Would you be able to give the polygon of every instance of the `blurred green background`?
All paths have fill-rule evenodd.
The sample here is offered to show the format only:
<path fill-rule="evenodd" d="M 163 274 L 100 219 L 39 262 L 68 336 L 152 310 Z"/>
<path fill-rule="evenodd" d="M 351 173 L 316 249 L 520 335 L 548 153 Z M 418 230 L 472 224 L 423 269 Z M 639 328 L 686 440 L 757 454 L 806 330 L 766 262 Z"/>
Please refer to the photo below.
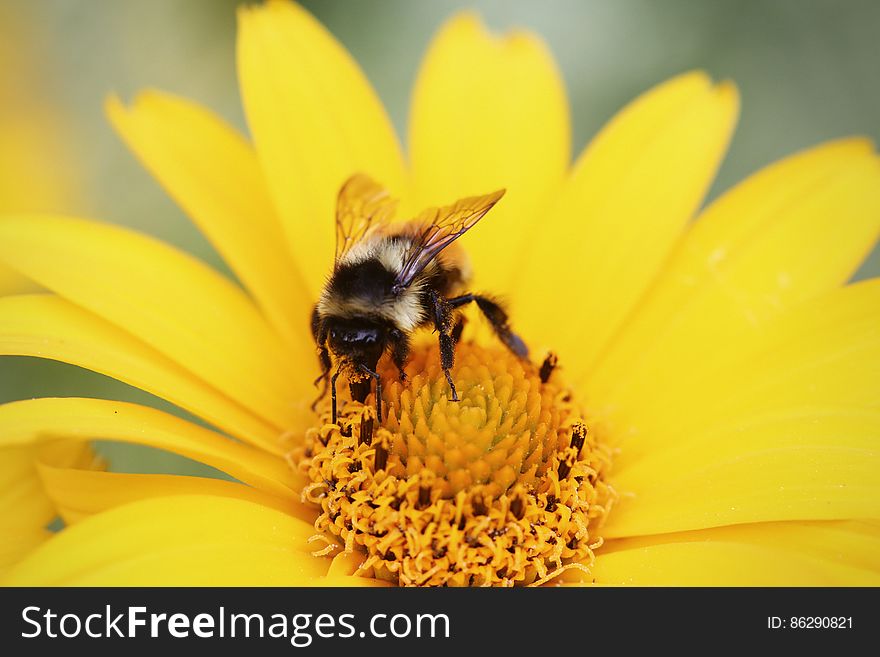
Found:
<path fill-rule="evenodd" d="M 741 90 L 743 107 L 739 127 L 712 193 L 712 197 L 772 160 L 829 138 L 858 134 L 880 139 L 880 2 L 873 0 L 554 0 L 537 3 L 523 0 L 312 0 L 303 3 L 349 48 L 379 92 L 401 134 L 405 134 L 409 95 L 421 56 L 440 23 L 459 8 L 475 7 L 494 30 L 523 25 L 541 34 L 555 54 L 567 85 L 572 110 L 575 153 L 618 108 L 649 87 L 685 69 L 703 68 L 716 78 L 734 78 Z M 235 76 L 235 0 L 156 0 L 138 3 L 109 0 L 5 0 L 0 7 L 2 75 L 0 131 L 17 130 L 11 115 L 18 106 L 44 137 L 27 152 L 35 168 L 76 184 L 54 208 L 133 226 L 189 250 L 226 272 L 217 255 L 120 143 L 104 119 L 102 104 L 107 93 L 116 92 L 126 99 L 143 87 L 156 87 L 196 99 L 245 130 Z M 97 396 L 146 402 L 177 412 L 163 402 L 104 377 L 59 364 L 24 358 L 0 358 L 0 401 L 55 395 Z M 108 444 L 101 447 L 118 470 L 205 473 L 206 469 L 165 454 Z M 877 250 L 858 274 L 859 278 L 880 274 Z M 0 198 L 0 210 L 25 210 L 20 201 L 13 207 Z M 45 115 L 32 110 L 39 105 L 53 110 Z M 38 198 L 30 209 L 45 209 Z"/>

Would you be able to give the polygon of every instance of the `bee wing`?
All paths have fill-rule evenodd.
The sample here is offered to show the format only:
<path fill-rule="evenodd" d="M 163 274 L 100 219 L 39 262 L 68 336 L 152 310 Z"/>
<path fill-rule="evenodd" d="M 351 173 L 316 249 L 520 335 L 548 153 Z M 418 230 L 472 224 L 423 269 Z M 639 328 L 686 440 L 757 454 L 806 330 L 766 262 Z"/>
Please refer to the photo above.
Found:
<path fill-rule="evenodd" d="M 391 198 L 388 191 L 365 174 L 358 173 L 353 175 L 343 184 L 338 195 L 336 213 L 336 241 L 335 264 L 339 262 L 352 245 L 362 240 L 374 229 L 388 222 L 396 210 L 397 201 Z"/>
<path fill-rule="evenodd" d="M 413 223 L 424 227 L 406 253 L 402 268 L 395 281 L 394 290 L 399 291 L 409 287 L 418 275 L 441 251 L 476 224 L 500 199 L 506 191 L 502 189 L 485 195 L 463 198 L 448 206 L 431 208 L 427 209 L 414 219 Z"/>

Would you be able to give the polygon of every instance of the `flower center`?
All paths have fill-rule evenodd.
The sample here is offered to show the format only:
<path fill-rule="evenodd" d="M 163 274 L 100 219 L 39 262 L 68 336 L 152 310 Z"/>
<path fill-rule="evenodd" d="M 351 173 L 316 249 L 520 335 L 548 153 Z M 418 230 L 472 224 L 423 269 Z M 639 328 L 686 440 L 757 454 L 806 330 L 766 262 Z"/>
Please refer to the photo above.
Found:
<path fill-rule="evenodd" d="M 380 362 L 379 370 L 383 383 L 383 424 L 376 423 L 372 394 L 362 403 L 351 401 L 340 378 L 338 422 L 331 425 L 329 400 L 319 407 L 322 426 L 309 429 L 302 445 L 291 452 L 291 461 L 314 482 L 303 491 L 303 499 L 321 507 L 315 527 L 329 545 L 322 552 L 363 553 L 358 572 L 407 585 L 538 585 L 574 568 L 589 572 L 594 551 L 602 542 L 594 533 L 609 511 L 616 495 L 606 481 L 611 451 L 595 439 L 550 356 L 540 367 L 521 361 L 502 348 L 488 348 L 464 342 L 457 346 L 453 376 L 461 401 L 452 402 L 436 346 L 416 346 L 406 368 L 408 378 L 403 383 L 391 362 Z"/>

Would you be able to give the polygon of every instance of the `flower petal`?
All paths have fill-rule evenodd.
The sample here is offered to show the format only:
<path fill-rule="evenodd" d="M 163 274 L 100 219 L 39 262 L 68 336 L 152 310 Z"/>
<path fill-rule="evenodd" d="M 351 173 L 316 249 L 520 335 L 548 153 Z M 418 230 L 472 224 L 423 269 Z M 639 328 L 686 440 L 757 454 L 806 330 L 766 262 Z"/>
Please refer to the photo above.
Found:
<path fill-rule="evenodd" d="M 161 397 L 198 416 L 244 441 L 256 444 L 268 451 L 279 453 L 278 431 L 256 417 L 161 354 L 124 331 L 67 301 L 51 295 L 22 295 L 0 299 L 0 355 L 33 356 L 66 362 L 107 375 Z"/>
<path fill-rule="evenodd" d="M 424 60 L 414 90 L 409 131 L 417 206 L 445 205 L 458 198 L 507 188 L 506 196 L 466 242 L 481 283 L 497 290 L 511 290 L 510 281 L 519 263 L 518 256 L 539 228 L 540 209 L 561 183 L 570 158 L 570 127 L 567 101 L 561 76 L 548 49 L 537 35 L 517 29 L 500 38 L 489 33 L 473 13 L 462 13 L 450 20 L 436 36 Z"/>
<path fill-rule="evenodd" d="M 880 229 L 880 162 L 864 140 L 848 140 L 819 147 L 779 162 L 728 192 L 704 212 L 672 256 L 662 276 L 640 306 L 637 314 L 590 374 L 586 393 L 600 404 L 626 409 L 636 407 L 656 392 L 673 385 L 669 377 L 676 377 L 717 347 L 743 339 L 743 335 L 762 330 L 765 323 L 788 308 L 840 286 L 852 275 L 875 241 Z"/>
<path fill-rule="evenodd" d="M 0 297 L 8 295 L 35 292 L 40 288 L 31 281 L 17 272 L 0 264 Z"/>
<path fill-rule="evenodd" d="M 11 570 L 1 583 L 8 586 L 259 586 L 300 586 L 312 584 L 326 572 L 329 561 L 309 555 L 308 537 L 315 533 L 312 526 L 277 510 L 238 499 L 205 495 L 185 495 L 148 499 L 121 506 L 88 518 L 58 534 Z"/>
<path fill-rule="evenodd" d="M 44 528 L 56 514 L 50 499 L 44 493 L 35 467 L 36 445 L 3 445 L 0 454 L 0 535 L 9 536 L 18 530 L 31 527 Z"/>
<path fill-rule="evenodd" d="M 800 556 L 793 556 L 790 551 L 743 544 L 719 542 L 687 542 L 664 544 L 598 555 L 592 571 L 598 583 L 614 585 L 659 586 L 877 586 L 880 582 L 880 576 L 865 570 Z"/>
<path fill-rule="evenodd" d="M 79 219 L 48 217 L 9 217 L 0 222 L 0 259 L 48 288 L 128 331 L 278 427 L 285 427 L 296 418 L 289 401 L 309 394 L 308 377 L 290 375 L 298 371 L 282 343 L 241 290 L 203 263 L 152 238 L 118 227 Z"/>
<path fill-rule="evenodd" d="M 772 441 L 773 432 L 821 434 L 809 430 L 810 421 L 833 437 L 842 433 L 855 437 L 873 426 L 880 435 L 876 414 L 880 407 L 880 317 L 880 279 L 872 279 L 827 293 L 764 324 L 759 333 L 746 333 L 718 348 L 709 349 L 677 373 L 674 382 L 660 382 L 652 396 L 619 416 L 632 431 L 622 443 L 623 451 L 615 467 L 645 459 L 644 467 L 661 467 L 668 455 L 679 454 L 690 464 L 705 452 L 718 456 L 728 448 L 723 441 L 728 440 L 732 449 L 760 440 L 757 432 L 770 431 L 765 438 Z"/>
<path fill-rule="evenodd" d="M 5 570 L 51 535 L 45 528 L 59 513 L 44 489 L 37 471 L 36 462 L 38 446 L 33 444 L 17 444 L 11 445 L 3 443 L 0 447 L 0 538 L 0 573 Z M 102 462 L 96 458 L 89 445 L 85 443 L 78 443 L 58 456 L 59 467 L 93 468 L 102 466 Z"/>
<path fill-rule="evenodd" d="M 533 233 L 517 291 L 517 325 L 542 346 L 558 350 L 567 369 L 577 376 L 583 376 L 651 284 L 704 197 L 727 148 L 738 115 L 739 103 L 736 87 L 727 82 L 714 86 L 704 73 L 689 73 L 671 80 L 649 91 L 620 112 L 594 139 L 579 158 L 555 205 L 542 219 L 540 228 Z M 571 285 L 577 289 L 568 303 L 547 303 L 548 271 L 559 285 Z"/>
<path fill-rule="evenodd" d="M 880 278 L 836 290 L 765 325 L 763 333 L 746 340 L 746 349 L 735 343 L 706 367 L 701 378 L 683 377 L 676 397 L 658 389 L 657 395 L 666 398 L 631 421 L 638 429 L 623 442 L 620 457 L 615 460 L 614 486 L 629 493 L 609 519 L 609 537 L 675 531 L 736 523 L 773 520 L 880 517 L 880 483 L 868 468 L 880 458 L 877 441 L 880 431 L 880 319 Z"/>
<path fill-rule="evenodd" d="M 148 498 L 176 495 L 208 495 L 241 499 L 279 510 L 308 522 L 314 521 L 315 512 L 300 504 L 289 491 L 283 497 L 255 488 L 238 483 L 203 477 L 145 474 L 132 474 L 113 472 L 100 472 L 68 467 L 59 464 L 59 459 L 75 444 L 68 441 L 54 441 L 41 447 L 37 468 L 46 492 L 68 526 L 93 515 L 121 505 Z"/>
<path fill-rule="evenodd" d="M 309 345 L 308 320 L 311 309 L 304 283 L 286 247 L 282 228 L 267 190 L 261 169 L 251 145 L 239 134 L 214 114 L 192 102 L 156 91 L 141 92 L 128 109 L 114 96 L 106 104 L 108 116 L 118 133 L 175 200 L 190 216 L 219 252 L 249 291 L 275 328 L 298 344 Z"/>
<path fill-rule="evenodd" d="M 0 538 L 0 574 L 15 563 L 34 547 L 50 536 L 45 528 L 56 514 L 53 504 L 44 491 L 35 467 L 36 446 L 31 445 L 3 446 L 0 450 Z"/>
<path fill-rule="evenodd" d="M 32 527 L 21 528 L 13 532 L 2 528 L 3 539 L 0 543 L 0 578 L 14 565 L 50 538 L 53 534 L 43 526 L 33 523 Z"/>
<path fill-rule="evenodd" d="M 43 398 L 0 404 L 0 445 L 27 444 L 39 438 L 106 439 L 141 444 L 162 449 L 191 458 L 216 468 L 248 484 L 277 495 L 290 495 L 292 491 L 300 492 L 304 483 L 292 471 L 284 460 L 252 447 L 234 442 L 218 434 L 163 412 L 134 404 L 96 399 L 64 398 Z"/>
<path fill-rule="evenodd" d="M 799 407 L 756 413 L 688 433 L 685 437 L 654 450 L 615 462 L 614 482 L 624 490 L 635 491 L 669 484 L 712 465 L 727 461 L 733 461 L 764 450 L 822 446 L 837 447 L 847 446 L 856 449 L 870 449 L 877 446 L 877 438 L 880 434 L 880 409 L 862 409 L 831 404 L 827 406 L 805 404 Z"/>
<path fill-rule="evenodd" d="M 880 482 L 877 477 L 880 466 L 880 450 L 854 446 L 843 437 L 832 434 L 829 439 L 840 438 L 840 446 L 797 445 L 748 450 L 730 458 L 722 457 L 671 481 L 664 481 L 662 472 L 656 472 L 653 485 L 630 491 L 623 489 L 621 499 L 602 531 L 609 537 L 671 532 L 741 523 L 786 520 L 809 520 L 855 518 L 880 518 Z"/>
<path fill-rule="evenodd" d="M 287 231 L 288 242 L 315 299 L 332 262 L 334 231 L 333 221 L 336 198 L 342 183 L 352 174 L 361 170 L 399 194 L 404 185 L 404 168 L 396 137 L 382 106 L 356 62 L 319 22 L 302 8 L 290 2 L 272 2 L 239 10 L 238 69 L 246 116 L 266 178 Z"/>
<path fill-rule="evenodd" d="M 880 573 L 880 528 L 865 521 L 851 520 L 753 523 L 668 534 L 642 536 L 609 540 L 602 547 L 601 552 L 605 553 L 667 543 L 710 541 L 722 541 L 748 544 L 787 550 L 797 555 L 803 555 Z"/>
<path fill-rule="evenodd" d="M 877 586 L 880 581 L 880 563 L 877 558 L 880 541 L 876 533 L 854 531 L 845 523 L 772 523 L 732 527 L 665 536 L 629 539 L 607 543 L 597 556 L 592 572 L 598 583 L 673 586 Z"/>

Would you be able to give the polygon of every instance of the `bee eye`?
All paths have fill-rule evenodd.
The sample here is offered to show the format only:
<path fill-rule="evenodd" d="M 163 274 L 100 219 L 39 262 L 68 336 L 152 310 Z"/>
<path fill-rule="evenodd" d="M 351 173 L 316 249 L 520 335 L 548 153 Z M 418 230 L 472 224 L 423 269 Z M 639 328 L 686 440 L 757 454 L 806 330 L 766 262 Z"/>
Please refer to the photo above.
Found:
<path fill-rule="evenodd" d="M 337 332 L 335 329 L 331 329 L 330 332 L 330 337 L 335 338 L 338 336 Z"/>

